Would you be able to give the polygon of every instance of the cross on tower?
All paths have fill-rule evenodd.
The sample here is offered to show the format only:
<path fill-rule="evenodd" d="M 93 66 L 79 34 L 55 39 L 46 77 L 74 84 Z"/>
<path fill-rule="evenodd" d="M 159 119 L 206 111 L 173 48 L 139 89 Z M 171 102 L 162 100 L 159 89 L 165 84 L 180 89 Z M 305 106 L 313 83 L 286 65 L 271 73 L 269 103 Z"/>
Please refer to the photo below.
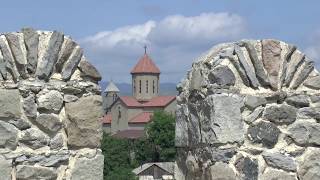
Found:
<path fill-rule="evenodd" d="M 147 46 L 146 45 L 144 47 L 145 53 L 146 55 L 147 50 Z"/>

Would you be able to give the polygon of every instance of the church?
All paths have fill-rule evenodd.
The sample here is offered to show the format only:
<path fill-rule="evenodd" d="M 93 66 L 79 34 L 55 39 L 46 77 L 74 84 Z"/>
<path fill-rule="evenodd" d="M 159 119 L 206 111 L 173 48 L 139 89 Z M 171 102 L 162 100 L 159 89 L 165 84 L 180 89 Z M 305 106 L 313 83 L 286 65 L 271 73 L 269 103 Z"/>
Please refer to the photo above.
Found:
<path fill-rule="evenodd" d="M 160 70 L 146 52 L 146 46 L 145 48 L 145 53 L 131 71 L 132 81 L 132 96 L 119 96 L 120 92 L 116 85 L 111 80 L 104 92 L 105 106 L 105 115 L 103 118 L 103 123 L 104 131 L 116 137 L 123 138 L 135 139 L 143 136 L 145 127 L 150 121 L 154 111 L 161 110 L 174 114 L 176 106 L 176 96 L 160 96 L 159 88 L 160 74 Z"/>

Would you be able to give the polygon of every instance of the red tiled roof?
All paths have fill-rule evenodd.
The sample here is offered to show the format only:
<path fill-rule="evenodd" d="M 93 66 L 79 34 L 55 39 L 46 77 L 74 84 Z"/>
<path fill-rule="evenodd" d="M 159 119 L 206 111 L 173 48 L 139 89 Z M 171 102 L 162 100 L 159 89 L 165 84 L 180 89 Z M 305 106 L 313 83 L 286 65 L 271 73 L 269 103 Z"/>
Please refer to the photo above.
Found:
<path fill-rule="evenodd" d="M 150 121 L 151 117 L 153 114 L 153 112 L 143 112 L 135 116 L 129 120 L 129 123 L 148 123 Z"/>
<path fill-rule="evenodd" d="M 130 96 L 120 96 L 120 98 L 126 106 L 133 107 L 141 107 L 142 104 L 137 101 L 134 97 Z"/>
<path fill-rule="evenodd" d="M 137 73 L 151 73 L 160 74 L 160 70 L 159 69 L 154 63 L 150 57 L 146 54 L 144 54 L 144 55 L 138 62 L 132 70 L 131 72 L 132 74 Z"/>
<path fill-rule="evenodd" d="M 125 105 L 129 107 L 164 107 L 173 101 L 177 97 L 173 96 L 161 96 L 155 97 L 148 101 L 143 103 L 139 102 L 138 100 L 131 96 L 121 96 L 120 98 Z"/>
<path fill-rule="evenodd" d="M 102 119 L 102 123 L 105 124 L 111 124 L 112 118 L 112 117 L 111 113 L 108 114 L 103 116 Z"/>
<path fill-rule="evenodd" d="M 144 136 L 144 130 L 123 130 L 118 132 L 115 134 L 111 136 L 114 137 L 122 139 L 136 139 L 140 138 Z"/>
<path fill-rule="evenodd" d="M 167 105 L 173 101 L 173 99 L 174 101 L 176 97 L 174 96 L 157 96 L 159 97 L 155 97 L 153 98 L 149 101 L 143 104 L 146 107 L 163 107 Z"/>

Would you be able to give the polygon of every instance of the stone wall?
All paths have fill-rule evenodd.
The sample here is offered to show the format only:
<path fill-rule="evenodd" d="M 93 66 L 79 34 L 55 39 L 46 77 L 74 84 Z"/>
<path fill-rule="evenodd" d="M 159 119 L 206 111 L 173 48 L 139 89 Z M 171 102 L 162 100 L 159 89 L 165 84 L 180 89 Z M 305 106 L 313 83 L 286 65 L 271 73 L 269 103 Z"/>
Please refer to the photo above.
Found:
<path fill-rule="evenodd" d="M 102 135 L 101 124 L 98 119 L 102 116 L 102 103 L 100 94 L 101 90 L 97 83 L 101 78 L 97 70 L 83 57 L 83 50 L 69 37 L 59 32 L 37 31 L 30 28 L 24 28 L 20 32 L 8 33 L 0 35 L 0 162 L 0 180 L 54 179 L 95 180 L 103 180 L 103 156 L 99 148 Z"/>
<path fill-rule="evenodd" d="M 177 98 L 178 103 L 176 129 L 176 145 L 178 152 L 176 175 L 177 180 L 219 180 L 254 180 L 258 179 L 267 180 L 315 180 L 320 178 L 320 79 L 318 71 L 314 69 L 314 63 L 294 46 L 277 40 L 267 39 L 263 40 L 245 40 L 233 43 L 221 44 L 214 47 L 196 61 L 184 80 L 178 86 L 179 94 Z"/>

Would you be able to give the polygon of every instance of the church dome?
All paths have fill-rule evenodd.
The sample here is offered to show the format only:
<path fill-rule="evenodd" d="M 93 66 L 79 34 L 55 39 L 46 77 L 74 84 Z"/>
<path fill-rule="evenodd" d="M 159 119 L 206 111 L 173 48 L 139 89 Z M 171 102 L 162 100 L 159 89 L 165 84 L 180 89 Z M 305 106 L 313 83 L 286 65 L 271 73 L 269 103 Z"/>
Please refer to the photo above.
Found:
<path fill-rule="evenodd" d="M 138 62 L 133 69 L 132 68 L 131 74 L 141 73 L 145 73 L 160 74 L 160 70 L 159 69 L 148 55 L 146 52 L 141 59 Z"/>

